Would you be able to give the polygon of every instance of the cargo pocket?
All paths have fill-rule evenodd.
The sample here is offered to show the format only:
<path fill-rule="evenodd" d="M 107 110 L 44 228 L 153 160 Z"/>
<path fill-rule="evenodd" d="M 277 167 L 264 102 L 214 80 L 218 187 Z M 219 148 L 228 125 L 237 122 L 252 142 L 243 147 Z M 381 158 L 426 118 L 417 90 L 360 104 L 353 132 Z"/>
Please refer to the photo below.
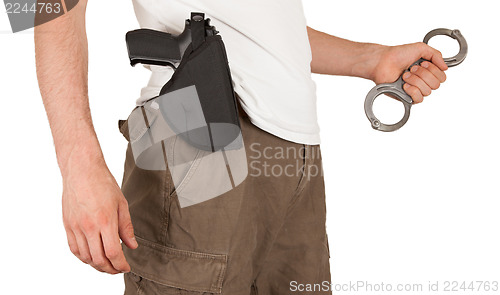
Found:
<path fill-rule="evenodd" d="M 145 240 L 141 238 L 137 238 L 139 245 L 138 249 L 132 250 L 123 245 L 123 247 L 127 260 L 131 267 L 131 274 L 127 274 L 125 279 L 126 283 L 126 295 L 131 294 L 143 294 L 147 295 L 160 294 L 220 294 L 222 291 L 222 285 L 226 270 L 227 264 L 227 255 L 223 254 L 214 254 L 182 250 L 165 246 Z"/>

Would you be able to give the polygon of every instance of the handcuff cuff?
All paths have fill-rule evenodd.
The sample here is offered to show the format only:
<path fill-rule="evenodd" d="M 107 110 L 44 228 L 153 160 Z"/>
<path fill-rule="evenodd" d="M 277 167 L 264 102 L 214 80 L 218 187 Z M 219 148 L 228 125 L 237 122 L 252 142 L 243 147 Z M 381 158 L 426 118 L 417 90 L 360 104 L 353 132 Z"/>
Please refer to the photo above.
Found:
<path fill-rule="evenodd" d="M 392 83 L 385 83 L 374 86 L 367 95 L 364 104 L 365 113 L 368 119 L 371 123 L 373 129 L 386 132 L 392 132 L 402 127 L 408 120 L 410 115 L 410 110 L 414 100 L 404 91 L 403 86 L 405 83 L 403 80 L 403 74 L 409 71 L 414 65 L 419 65 L 424 61 L 428 60 L 421 58 L 414 63 L 400 76 L 398 80 Z M 398 122 L 394 124 L 384 124 L 373 114 L 373 103 L 378 96 L 384 94 L 388 94 L 402 102 L 405 109 L 405 113 L 402 119 Z M 425 36 L 423 42 L 427 44 L 430 39 L 435 36 L 442 35 L 448 36 L 458 41 L 460 49 L 458 54 L 449 58 L 444 58 L 445 63 L 450 67 L 456 66 L 463 62 L 466 57 L 468 49 L 467 42 L 459 30 L 454 30 L 439 28 L 431 31 Z"/>

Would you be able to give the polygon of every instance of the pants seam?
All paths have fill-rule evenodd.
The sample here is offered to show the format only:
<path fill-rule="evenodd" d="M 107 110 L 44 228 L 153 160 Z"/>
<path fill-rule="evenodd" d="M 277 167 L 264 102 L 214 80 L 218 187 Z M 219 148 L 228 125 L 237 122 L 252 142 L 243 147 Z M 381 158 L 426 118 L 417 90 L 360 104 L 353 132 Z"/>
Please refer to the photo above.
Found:
<path fill-rule="evenodd" d="M 260 294 L 258 292 L 257 283 L 256 285 L 256 280 L 254 280 L 251 286 L 252 291 L 251 295 L 256 295 Z"/>
<path fill-rule="evenodd" d="M 293 194 L 288 207 L 290 208 L 297 200 L 308 182 L 308 178 L 309 176 L 307 173 L 307 168 L 311 163 L 311 146 L 309 145 L 303 145 L 304 151 L 303 159 L 302 174 L 297 187 Z"/>

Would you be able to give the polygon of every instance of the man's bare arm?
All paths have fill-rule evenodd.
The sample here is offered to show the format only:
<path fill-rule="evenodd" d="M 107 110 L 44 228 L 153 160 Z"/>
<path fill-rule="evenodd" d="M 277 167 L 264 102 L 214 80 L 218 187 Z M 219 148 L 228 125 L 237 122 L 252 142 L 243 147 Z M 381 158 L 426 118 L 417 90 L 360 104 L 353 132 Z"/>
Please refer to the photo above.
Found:
<path fill-rule="evenodd" d="M 412 71 L 403 77 L 405 82 L 404 89 L 417 103 L 422 101 L 424 96 L 430 95 L 432 90 L 439 88 L 440 84 L 446 80 L 446 76 L 444 72 L 447 68 L 440 52 L 421 42 L 397 46 L 385 46 L 377 44 L 355 42 L 333 36 L 307 27 L 307 30 L 312 52 L 311 69 L 313 73 L 359 77 L 371 80 L 378 84 L 393 82 L 414 62 L 420 58 L 424 58 L 432 62 L 424 62 L 419 66 L 412 67 Z"/>
<path fill-rule="evenodd" d="M 90 264 L 98 270 L 113 273 L 129 271 L 130 267 L 124 257 L 120 245 L 120 237 L 129 248 L 137 248 L 137 242 L 135 241 L 127 203 L 116 182 L 106 165 L 91 119 L 88 97 L 88 51 L 85 24 L 85 14 L 87 1 L 81 0 L 77 6 L 65 15 L 35 28 L 35 48 L 37 73 L 41 94 L 48 117 L 56 149 L 57 158 L 63 179 L 63 219 L 71 251 L 84 262 Z"/>

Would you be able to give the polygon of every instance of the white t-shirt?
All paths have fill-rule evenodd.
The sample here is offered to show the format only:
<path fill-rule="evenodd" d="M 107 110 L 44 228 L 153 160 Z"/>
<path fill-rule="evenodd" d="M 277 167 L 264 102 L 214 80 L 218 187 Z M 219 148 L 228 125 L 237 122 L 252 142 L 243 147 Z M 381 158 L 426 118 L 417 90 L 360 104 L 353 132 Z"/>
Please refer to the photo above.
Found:
<path fill-rule="evenodd" d="M 133 0 L 135 12 L 141 27 L 163 31 L 176 35 L 183 31 L 185 20 L 190 18 L 190 12 L 203 12 L 220 33 L 225 44 L 235 92 L 241 99 L 240 103 L 254 125 L 281 138 L 294 142 L 305 144 L 316 144 L 320 143 L 316 104 L 316 86 L 311 77 L 310 63 L 312 58 L 306 27 L 306 23 L 301 0 L 210 0 Z M 142 89 L 141 96 L 137 102 L 140 106 L 143 101 L 158 95 L 162 87 L 171 77 L 173 71 L 170 67 L 146 66 L 153 72 L 148 85 Z"/>

